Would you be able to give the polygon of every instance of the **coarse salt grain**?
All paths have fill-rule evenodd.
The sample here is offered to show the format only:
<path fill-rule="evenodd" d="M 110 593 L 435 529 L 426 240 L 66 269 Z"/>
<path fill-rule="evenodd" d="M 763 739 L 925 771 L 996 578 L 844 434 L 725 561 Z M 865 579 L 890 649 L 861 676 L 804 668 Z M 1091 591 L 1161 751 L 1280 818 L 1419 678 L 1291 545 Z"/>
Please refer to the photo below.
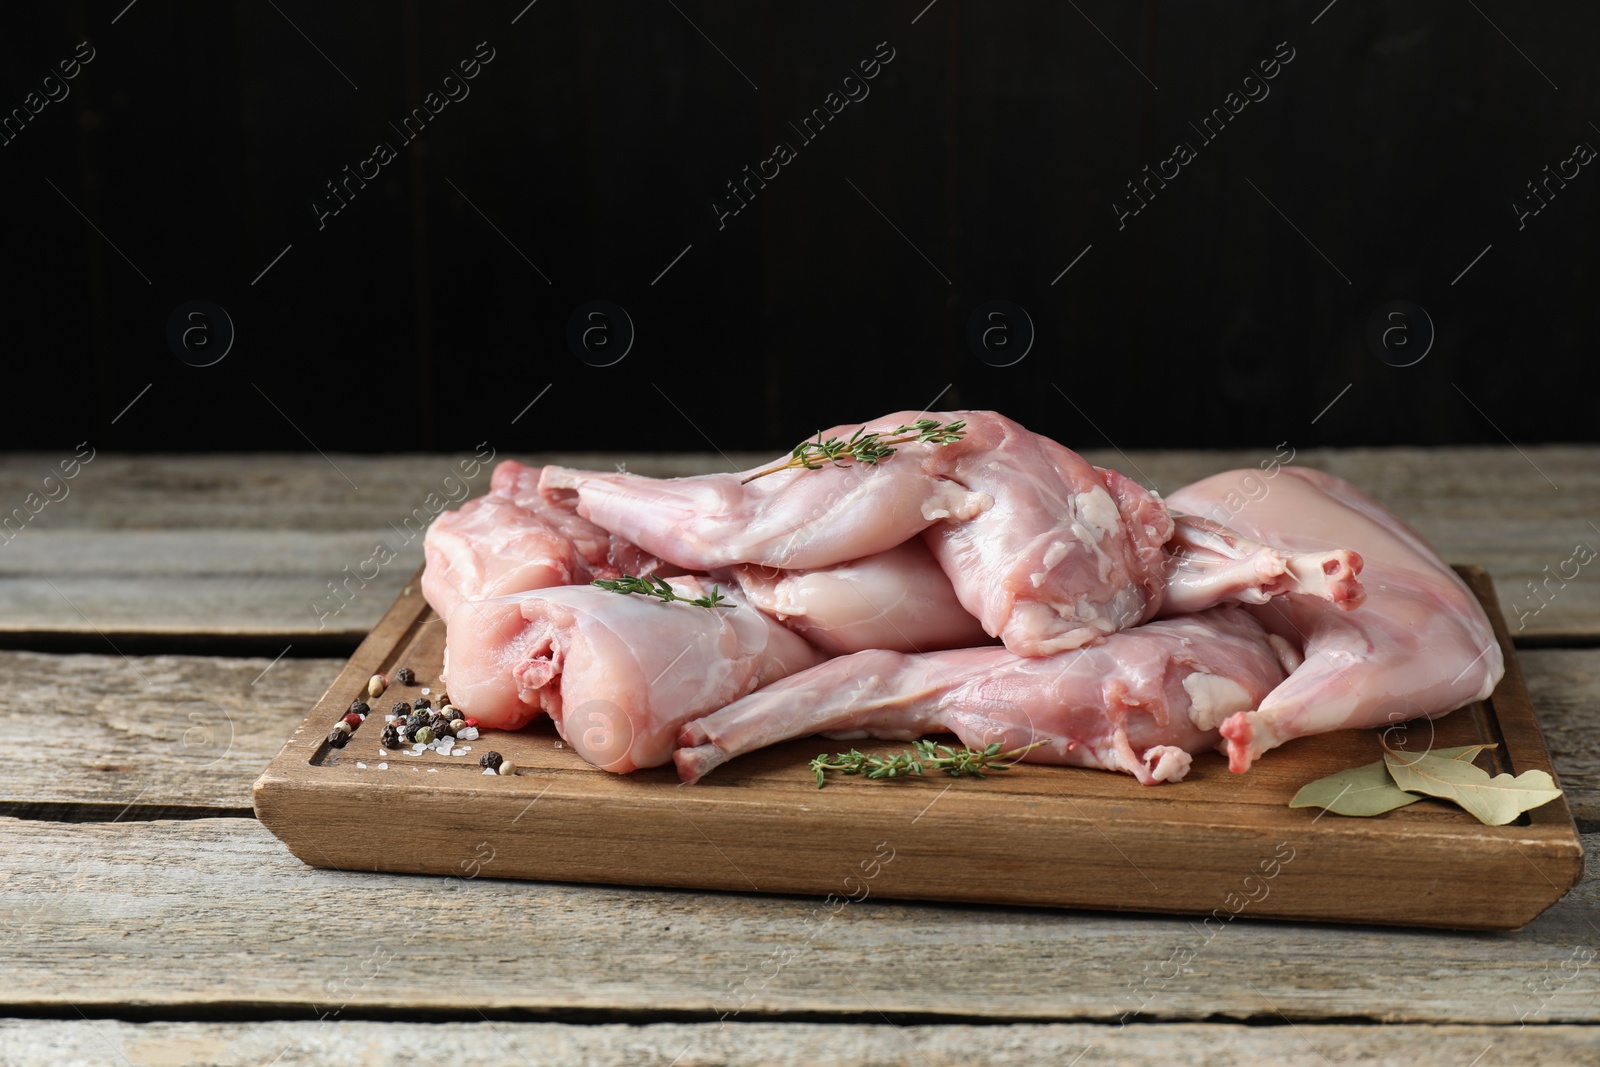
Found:
<path fill-rule="evenodd" d="M 432 768 L 428 768 L 428 773 L 438 773 L 437 768 Z"/>
<path fill-rule="evenodd" d="M 378 764 L 378 769 L 383 770 L 388 770 L 388 765 L 386 761 L 382 763 Z"/>
<path fill-rule="evenodd" d="M 385 749 L 381 748 L 378 751 L 378 755 L 386 757 L 389 753 Z"/>
<path fill-rule="evenodd" d="M 358 768 L 365 769 L 367 766 L 367 764 L 359 761 L 355 764 Z"/>
<path fill-rule="evenodd" d="M 463 740 L 468 741 L 478 739 L 480 735 L 477 728 L 468 726 L 463 728 L 457 732 L 456 736 L 458 740 Z"/>
<path fill-rule="evenodd" d="M 422 687 L 420 691 L 423 696 L 427 696 L 431 695 L 431 689 L 428 687 Z"/>
<path fill-rule="evenodd" d="M 498 776 L 498 771 L 492 768 L 485 767 L 482 772 L 483 775 L 494 776 Z"/>

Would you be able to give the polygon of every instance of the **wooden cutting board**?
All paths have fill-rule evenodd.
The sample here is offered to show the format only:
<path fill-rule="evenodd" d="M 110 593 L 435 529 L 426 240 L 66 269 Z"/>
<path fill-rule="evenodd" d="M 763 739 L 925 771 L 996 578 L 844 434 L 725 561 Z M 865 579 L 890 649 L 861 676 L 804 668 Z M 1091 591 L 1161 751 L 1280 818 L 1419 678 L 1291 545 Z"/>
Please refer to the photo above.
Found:
<path fill-rule="evenodd" d="M 820 791 L 806 762 L 840 743 L 806 738 L 738 758 L 694 786 L 681 786 L 671 766 L 618 777 L 592 767 L 563 745 L 548 720 L 516 733 L 486 731 L 465 756 L 379 751 L 384 711 L 398 700 L 438 691 L 444 628 L 412 580 L 254 786 L 256 814 L 304 863 L 328 868 L 827 895 L 835 908 L 866 896 L 1206 915 L 1196 930 L 1208 937 L 1236 916 L 1481 929 L 1521 928 L 1561 897 L 1582 875 L 1582 850 L 1564 797 L 1502 827 L 1485 826 L 1452 805 L 1430 799 L 1375 818 L 1349 818 L 1286 805 L 1299 787 L 1325 774 L 1382 758 L 1377 731 L 1345 731 L 1297 740 L 1267 754 L 1245 776 L 1232 775 L 1219 754 L 1200 756 L 1183 782 L 1144 788 L 1129 776 L 1084 769 L 1024 765 L 984 779 L 935 777 L 886 781 L 835 777 Z M 1405 730 L 1407 749 L 1498 742 L 1479 762 L 1494 772 L 1552 768 L 1488 575 L 1479 567 L 1458 567 L 1494 622 L 1508 669 L 1491 698 Z M 375 713 L 341 749 L 326 744 L 327 732 L 380 669 L 392 677 L 400 665 L 416 671 L 415 686 L 395 686 L 371 704 Z M 516 775 L 485 777 L 476 759 L 492 749 L 516 763 Z M 889 752 L 905 745 L 868 743 L 861 748 Z"/>

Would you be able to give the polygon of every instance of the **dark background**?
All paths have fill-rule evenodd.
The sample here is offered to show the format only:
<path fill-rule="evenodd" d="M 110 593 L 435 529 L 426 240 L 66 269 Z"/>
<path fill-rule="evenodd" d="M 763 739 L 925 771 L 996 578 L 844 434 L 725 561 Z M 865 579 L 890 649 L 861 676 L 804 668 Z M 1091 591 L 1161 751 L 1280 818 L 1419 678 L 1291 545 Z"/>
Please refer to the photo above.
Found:
<path fill-rule="evenodd" d="M 1598 440 L 1592 392 L 1600 163 L 1589 165 L 1520 230 L 1511 203 L 1582 141 L 1600 147 L 1594 53 L 1600 10 L 1583 3 L 1077 3 L 738 4 L 720 0 L 463 4 L 113 1 L 15 7 L 2 17 L 0 109 L 16 108 L 85 39 L 97 56 L 0 150 L 5 226 L 6 449 L 219 450 L 465 450 L 486 439 L 506 450 L 783 448 L 821 426 L 925 405 L 994 407 L 1078 447 L 1420 444 Z M 592 298 L 624 306 L 637 332 L 627 357 L 607 368 L 582 362 L 567 344 L 568 318 Z M 1020 363 L 992 367 L 968 347 L 968 317 L 995 298 L 1026 308 L 1038 335 Z M 168 318 L 192 299 L 226 308 L 236 335 L 220 363 L 168 344 Z M 391 129 L 481 43 L 495 56 L 409 147 Z M 1190 130 L 1282 43 L 1296 56 L 1211 144 Z M 790 131 L 882 43 L 895 57 L 810 145 Z M 711 202 L 784 139 L 799 155 L 721 230 Z M 1184 139 L 1199 155 L 1121 230 L 1111 204 Z M 383 139 L 399 154 L 321 228 L 311 204 Z M 1366 339 L 1373 317 L 1401 327 L 1388 351 Z M 1395 299 L 1425 308 L 1434 336 L 1421 318 L 1381 319 Z"/>

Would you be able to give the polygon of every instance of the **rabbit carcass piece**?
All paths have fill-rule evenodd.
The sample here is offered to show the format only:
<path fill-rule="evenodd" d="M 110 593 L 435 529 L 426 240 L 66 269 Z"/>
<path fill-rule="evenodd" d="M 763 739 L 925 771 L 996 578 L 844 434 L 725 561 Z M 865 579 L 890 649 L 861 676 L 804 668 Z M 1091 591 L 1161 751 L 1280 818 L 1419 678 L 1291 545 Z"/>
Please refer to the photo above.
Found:
<path fill-rule="evenodd" d="M 1361 557 L 1365 599 L 1357 610 L 1345 610 L 1336 602 L 1294 591 L 1249 609 L 1266 628 L 1302 649 L 1305 661 L 1254 710 L 1236 713 L 1221 724 L 1232 771 L 1243 772 L 1263 753 L 1293 738 L 1345 728 L 1378 726 L 1424 716 L 1432 718 L 1489 695 L 1504 673 L 1503 656 L 1489 620 L 1471 591 L 1407 523 L 1345 480 L 1322 472 L 1284 467 L 1266 495 L 1237 508 L 1237 486 L 1256 471 L 1228 471 L 1175 491 L 1168 499 L 1172 509 L 1204 516 L 1210 511 L 1247 536 L 1295 552 L 1316 553 L 1333 548 L 1353 549 Z"/>

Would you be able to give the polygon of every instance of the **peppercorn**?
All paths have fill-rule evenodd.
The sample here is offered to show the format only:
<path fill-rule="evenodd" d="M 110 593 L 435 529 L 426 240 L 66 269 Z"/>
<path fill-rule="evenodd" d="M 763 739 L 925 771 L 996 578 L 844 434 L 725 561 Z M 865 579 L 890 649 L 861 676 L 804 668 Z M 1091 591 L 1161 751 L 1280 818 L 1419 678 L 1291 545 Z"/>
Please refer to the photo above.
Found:
<path fill-rule="evenodd" d="M 425 697 L 418 697 L 412 704 L 413 709 L 418 710 L 431 708 L 431 703 L 429 699 Z"/>
<path fill-rule="evenodd" d="M 370 706 L 364 701 L 360 699 L 355 699 L 348 708 L 348 712 L 364 716 L 370 712 Z"/>
<path fill-rule="evenodd" d="M 466 724 L 463 719 L 457 718 L 450 721 L 448 725 L 451 734 L 456 735 L 462 730 L 466 728 Z"/>
<path fill-rule="evenodd" d="M 428 726 L 424 726 L 412 733 L 412 741 L 425 745 L 430 743 L 435 739 L 432 731 Z"/>
<path fill-rule="evenodd" d="M 480 725 L 478 719 L 468 716 L 464 721 L 467 726 L 472 727 L 477 727 Z"/>
<path fill-rule="evenodd" d="M 361 716 L 356 713 L 352 712 L 347 714 L 343 717 L 342 722 L 349 726 L 353 730 L 359 727 L 363 721 Z"/>
<path fill-rule="evenodd" d="M 415 675 L 411 668 L 407 667 L 401 667 L 396 672 L 395 679 L 398 684 L 409 686 L 415 683 Z"/>
<path fill-rule="evenodd" d="M 392 706 L 391 713 L 398 716 L 409 716 L 412 709 L 409 703 L 405 701 L 399 701 Z"/>
<path fill-rule="evenodd" d="M 328 733 L 327 742 L 330 746 L 337 748 L 341 748 L 345 746 L 351 736 L 348 730 L 342 730 L 336 727 Z"/>
<path fill-rule="evenodd" d="M 385 729 L 381 737 L 381 744 L 387 748 L 395 748 L 399 746 L 400 742 L 399 732 L 394 725 L 389 725 Z"/>
<path fill-rule="evenodd" d="M 499 753 L 494 751 L 490 751 L 481 756 L 478 762 L 482 768 L 498 771 L 504 761 L 503 756 Z"/>
<path fill-rule="evenodd" d="M 414 733 L 428 724 L 432 716 L 428 712 L 419 710 L 411 714 L 408 719 L 406 724 L 406 728 L 410 733 Z"/>
<path fill-rule="evenodd" d="M 429 725 L 434 729 L 436 734 L 440 733 L 442 730 L 447 729 L 450 721 L 448 717 L 442 714 L 436 712 L 430 716 Z"/>
<path fill-rule="evenodd" d="M 388 686 L 388 680 L 386 676 L 380 672 L 371 676 L 368 683 L 367 689 L 369 697 L 375 698 L 381 695 Z"/>
<path fill-rule="evenodd" d="M 515 764 L 512 761 L 506 760 L 500 763 L 497 769 L 497 773 L 503 776 L 509 776 L 514 774 L 516 770 Z"/>

